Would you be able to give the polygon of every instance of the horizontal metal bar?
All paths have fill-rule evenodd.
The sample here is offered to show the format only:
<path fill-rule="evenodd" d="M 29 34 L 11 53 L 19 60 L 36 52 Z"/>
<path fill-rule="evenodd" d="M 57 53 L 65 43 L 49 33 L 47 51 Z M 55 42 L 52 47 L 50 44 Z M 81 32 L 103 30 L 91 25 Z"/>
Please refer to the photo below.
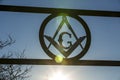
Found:
<path fill-rule="evenodd" d="M 71 60 L 65 60 L 61 63 L 57 63 L 53 60 L 47 59 L 6 59 L 2 58 L 4 59 L 0 59 L 0 64 L 15 64 L 30 65 L 66 65 L 67 67 L 67 65 L 82 66 L 120 66 L 120 61 L 116 61 L 102 60 L 79 60 L 75 61 Z"/>
<path fill-rule="evenodd" d="M 68 9 L 54 8 L 50 8 L 36 7 L 21 6 L 4 5 L 0 5 L 0 11 L 6 11 L 17 12 L 21 12 L 36 13 L 40 13 L 55 14 L 66 13 L 67 14 L 78 15 L 93 16 L 100 16 L 115 17 L 120 17 L 120 11 L 116 12 L 118 11 L 105 11 L 91 10 L 82 10 L 78 9 L 80 10 L 74 9 Z"/>

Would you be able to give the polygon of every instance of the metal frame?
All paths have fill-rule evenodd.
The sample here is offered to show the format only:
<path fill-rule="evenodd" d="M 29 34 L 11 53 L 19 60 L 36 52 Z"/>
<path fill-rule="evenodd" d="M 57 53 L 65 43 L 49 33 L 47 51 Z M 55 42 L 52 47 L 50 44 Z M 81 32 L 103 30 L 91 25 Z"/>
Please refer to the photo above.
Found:
<path fill-rule="evenodd" d="M 53 60 L 47 59 L 0 59 L 0 64 L 15 64 L 30 65 L 66 65 L 70 66 L 68 65 L 81 66 L 120 66 L 120 61 L 116 61 L 106 60 L 81 60 L 77 61 L 71 60 L 65 60 L 61 63 L 57 63 Z"/>
<path fill-rule="evenodd" d="M 74 15 L 72 14 L 79 16 L 77 15 L 90 16 L 94 16 L 109 17 L 120 17 L 120 12 L 112 11 L 105 11 L 89 10 L 84 10 L 68 9 L 53 8 L 49 8 L 35 7 L 20 6 L 4 5 L 0 5 L 0 11 L 4 11 L 17 12 L 22 12 L 26 13 L 24 12 L 31 13 L 41 13 L 48 14 L 52 14 L 56 15 L 54 14 L 65 13 L 70 15 Z M 81 66 L 79 65 L 84 66 L 120 66 L 120 61 L 108 60 L 70 60 L 72 59 L 68 60 L 66 59 L 65 61 L 64 59 L 62 63 L 56 63 L 54 60 L 50 59 L 19 59 L 11 58 L 13 59 L 4 58 L 0 58 L 0 64 L 16 64 L 31 65 L 74 65 Z"/>
<path fill-rule="evenodd" d="M 5 11 L 16 12 L 20 12 L 35 13 L 42 13 L 46 14 L 44 13 L 51 14 L 55 14 L 64 13 L 77 15 L 92 16 L 103 16 L 106 17 L 104 16 L 109 17 L 120 17 L 120 12 L 114 11 L 104 11 L 90 10 L 82 10 L 72 9 L 68 9 L 54 8 L 48 8 L 38 7 L 34 7 L 20 6 L 5 5 L 0 5 L 0 11 Z"/>

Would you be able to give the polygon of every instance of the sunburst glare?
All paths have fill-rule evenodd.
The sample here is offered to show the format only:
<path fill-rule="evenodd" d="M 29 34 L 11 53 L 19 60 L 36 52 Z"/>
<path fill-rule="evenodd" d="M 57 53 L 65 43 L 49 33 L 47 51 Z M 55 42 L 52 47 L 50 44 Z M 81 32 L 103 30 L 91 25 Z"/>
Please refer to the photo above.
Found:
<path fill-rule="evenodd" d="M 48 80 L 70 80 L 70 79 L 68 75 L 61 71 L 55 71 L 57 72 L 51 73 L 51 74 L 48 78 Z"/>

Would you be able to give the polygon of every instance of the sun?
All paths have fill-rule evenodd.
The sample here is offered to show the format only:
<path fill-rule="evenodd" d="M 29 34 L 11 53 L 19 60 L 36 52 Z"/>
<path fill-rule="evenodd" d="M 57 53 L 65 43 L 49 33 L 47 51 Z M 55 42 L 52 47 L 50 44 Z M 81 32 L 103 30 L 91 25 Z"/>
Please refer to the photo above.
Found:
<path fill-rule="evenodd" d="M 48 79 L 49 80 L 70 80 L 68 76 L 62 72 L 60 71 L 56 72 L 55 73 L 50 75 Z"/>

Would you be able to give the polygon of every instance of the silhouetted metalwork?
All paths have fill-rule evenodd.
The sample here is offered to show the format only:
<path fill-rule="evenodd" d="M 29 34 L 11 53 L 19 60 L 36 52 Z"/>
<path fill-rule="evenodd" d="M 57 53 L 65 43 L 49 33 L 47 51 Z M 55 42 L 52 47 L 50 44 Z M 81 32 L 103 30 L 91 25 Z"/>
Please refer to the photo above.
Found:
<path fill-rule="evenodd" d="M 49 20 L 50 22 L 53 18 L 58 17 L 58 15 L 55 15 L 51 14 L 53 15 L 48 16 L 43 22 L 40 28 L 39 37 L 41 45 L 43 49 L 47 54 L 47 55 L 53 59 L 55 59 L 56 55 L 54 55 L 54 53 L 49 50 L 49 48 L 51 45 L 52 44 L 63 56 L 64 54 L 65 59 L 68 59 L 67 57 L 75 50 L 75 47 L 76 49 L 79 44 L 82 49 L 82 51 L 77 55 L 75 57 L 69 58 L 70 59 L 78 60 L 79 59 L 85 55 L 89 48 L 91 40 L 91 36 L 90 31 L 87 25 L 83 19 L 78 16 L 73 15 L 69 15 L 69 17 L 71 17 L 75 19 L 81 23 L 83 28 L 85 29 L 85 31 L 86 35 L 84 35 L 81 37 L 77 38 L 77 37 L 74 31 L 68 21 L 66 17 L 68 16 L 63 15 L 59 15 L 60 16 L 62 16 L 62 20 L 60 24 L 55 32 L 55 35 L 54 33 L 53 38 L 49 36 L 45 35 L 44 34 L 45 28 L 47 24 L 48 22 L 49 24 Z M 63 45 L 62 47 L 60 43 L 60 45 L 54 40 L 56 36 L 60 31 L 63 26 L 63 25 L 65 22 L 68 28 L 71 32 L 75 38 L 76 40 L 76 41 L 73 45 L 72 43 L 70 48 L 69 46 L 69 49 L 66 51 L 65 52 Z M 81 43 L 86 37 L 86 43 L 84 48 L 81 44 Z M 66 34 L 66 33 L 70 35 L 70 34 L 66 32 L 63 32 L 59 35 L 59 42 L 62 42 L 62 40 L 60 40 L 61 37 L 60 37 L 62 34 Z M 46 46 L 45 42 L 44 37 L 50 42 L 49 46 Z M 50 28 L 52 28 L 51 26 Z"/>
<path fill-rule="evenodd" d="M 77 61 L 71 60 L 65 60 L 61 63 L 57 63 L 53 60 L 45 59 L 0 59 L 0 64 L 20 64 L 27 65 L 25 64 L 30 65 L 63 65 L 67 66 L 68 65 L 83 66 L 120 66 L 120 61 L 116 61 L 106 60 L 81 60 Z"/>
<path fill-rule="evenodd" d="M 49 57 L 53 58 L 51 59 L 12 59 L 0 58 L 0 64 L 12 64 L 35 65 L 74 65 L 91 66 L 120 66 L 120 61 L 106 60 L 80 60 L 80 58 L 81 58 L 85 55 L 88 50 L 90 46 L 91 40 L 91 36 L 90 31 L 88 27 L 88 26 L 83 19 L 79 17 L 79 15 L 88 16 L 94 16 L 111 17 L 120 17 L 120 12 L 112 11 L 106 11 L 88 10 L 83 10 L 69 9 L 51 8 L 34 7 L 20 6 L 4 5 L 0 5 L 0 11 L 20 12 L 37 13 L 51 14 L 44 20 L 41 26 L 39 34 L 40 42 L 42 47 Z M 87 34 L 80 37 L 77 37 L 74 31 L 69 23 L 68 19 L 67 21 L 67 16 L 62 16 L 62 20 L 55 33 L 52 37 L 48 35 L 44 35 L 44 31 L 45 27 L 50 20 L 58 16 L 60 13 L 66 14 L 70 14 L 68 16 L 73 18 L 77 20 L 80 24 L 81 23 L 85 30 L 86 33 Z M 49 49 L 52 44 L 65 58 L 61 63 L 56 63 L 54 60 L 55 56 Z M 65 34 L 69 35 L 70 39 L 71 37 L 71 33 L 73 34 L 76 40 L 77 41 L 73 44 L 72 45 L 71 41 L 68 41 L 69 46 L 64 46 L 62 43 L 62 36 Z M 58 33 L 62 27 L 65 22 L 67 26 L 71 32 L 72 33 L 67 32 L 63 32 L 59 35 L 59 39 L 58 40 L 59 44 L 54 40 Z M 82 51 L 77 55 L 71 58 L 67 58 L 74 50 L 77 46 L 80 46 L 82 49 Z M 44 37 L 45 38 L 51 43 L 47 46 L 45 44 Z M 86 39 L 86 43 L 84 47 L 81 43 L 84 39 L 85 39 Z M 67 49 L 67 51 L 63 50 L 66 49 Z"/>
<path fill-rule="evenodd" d="M 66 42 L 70 45 L 68 46 L 67 47 L 62 44 L 63 40 L 62 38 L 64 34 L 65 36 L 65 34 L 69 35 L 70 39 L 71 38 L 71 34 L 67 32 L 62 32 L 59 36 L 58 43 L 59 41 L 60 47 L 61 45 L 63 49 L 68 49 L 72 46 L 72 42 L 70 41 Z"/>
<path fill-rule="evenodd" d="M 34 7 L 20 6 L 5 5 L 0 5 L 0 11 L 6 11 L 17 12 L 21 12 L 36 13 L 41 13 L 56 14 L 63 13 L 70 14 L 79 15 L 94 16 L 99 16 L 114 17 L 120 17 L 120 12 L 114 11 L 104 11 L 90 10 L 84 10 L 70 9 L 66 9 L 56 8 L 52 8 L 38 7 Z"/>

